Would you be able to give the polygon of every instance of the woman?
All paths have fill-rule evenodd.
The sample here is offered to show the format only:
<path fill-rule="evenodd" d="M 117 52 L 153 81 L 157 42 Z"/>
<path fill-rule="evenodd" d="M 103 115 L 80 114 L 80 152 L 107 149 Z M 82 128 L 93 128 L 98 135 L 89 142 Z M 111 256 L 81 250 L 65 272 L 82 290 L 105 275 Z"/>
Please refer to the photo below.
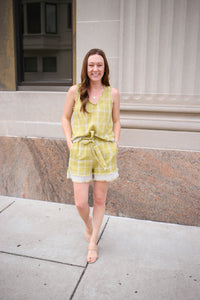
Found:
<path fill-rule="evenodd" d="M 120 97 L 117 89 L 110 87 L 109 80 L 109 66 L 104 52 L 99 49 L 91 49 L 86 55 L 83 61 L 81 76 L 81 84 L 72 86 L 68 91 L 65 104 L 62 120 L 62 124 L 68 147 L 70 151 L 70 156 L 67 177 L 73 181 L 75 202 L 78 211 L 85 224 L 85 237 L 89 243 L 87 259 L 88 263 L 92 263 L 96 261 L 98 257 L 97 250 L 97 243 L 98 235 L 102 222 L 105 211 L 105 206 L 108 187 L 109 182 L 118 177 L 118 171 L 116 163 L 117 150 L 120 131 Z M 90 215 L 90 209 L 88 203 L 88 198 L 89 184 L 94 179 L 93 199 L 94 203 L 93 208 L 93 219 Z M 72 127 L 71 124 L 71 117 L 72 119 Z"/>

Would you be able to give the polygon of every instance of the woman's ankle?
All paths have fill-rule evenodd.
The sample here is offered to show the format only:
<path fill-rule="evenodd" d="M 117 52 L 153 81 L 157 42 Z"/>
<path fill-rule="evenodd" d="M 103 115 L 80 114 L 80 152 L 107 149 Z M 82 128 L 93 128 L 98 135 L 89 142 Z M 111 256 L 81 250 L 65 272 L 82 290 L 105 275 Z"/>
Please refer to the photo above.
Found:
<path fill-rule="evenodd" d="M 95 245 L 97 245 L 97 240 L 92 238 L 91 236 L 90 243 L 88 244 L 93 245 L 97 246 Z"/>

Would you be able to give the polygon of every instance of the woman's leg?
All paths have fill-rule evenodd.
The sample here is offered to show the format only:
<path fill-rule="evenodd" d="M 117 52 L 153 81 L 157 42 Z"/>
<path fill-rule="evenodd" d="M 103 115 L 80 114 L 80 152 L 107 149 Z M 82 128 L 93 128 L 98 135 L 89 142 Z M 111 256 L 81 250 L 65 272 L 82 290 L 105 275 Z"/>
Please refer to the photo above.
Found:
<path fill-rule="evenodd" d="M 89 183 L 75 183 L 74 181 L 74 191 L 75 203 L 78 211 L 81 217 L 84 222 L 86 227 L 85 236 L 89 243 L 92 233 L 92 219 L 89 215 L 90 213 L 90 209 L 88 203 L 88 197 L 89 187 Z"/>
<path fill-rule="evenodd" d="M 87 259 L 89 263 L 95 262 L 97 258 L 97 243 L 98 235 L 102 222 L 105 212 L 105 207 L 107 192 L 109 183 L 104 181 L 94 181 L 94 185 L 93 198 L 94 202 L 93 207 L 93 228 L 92 235 L 90 241 L 90 243 L 88 249 L 88 254 Z"/>

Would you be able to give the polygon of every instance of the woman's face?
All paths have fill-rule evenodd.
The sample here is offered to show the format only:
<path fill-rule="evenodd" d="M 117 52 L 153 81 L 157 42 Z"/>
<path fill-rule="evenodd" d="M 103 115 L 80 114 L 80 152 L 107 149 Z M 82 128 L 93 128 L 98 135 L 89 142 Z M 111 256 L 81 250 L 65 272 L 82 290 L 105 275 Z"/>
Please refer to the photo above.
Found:
<path fill-rule="evenodd" d="M 101 80 L 104 74 L 105 65 L 104 64 L 104 60 L 102 56 L 97 54 L 96 54 L 89 56 L 87 66 L 87 72 L 88 76 L 91 81 L 97 81 Z"/>

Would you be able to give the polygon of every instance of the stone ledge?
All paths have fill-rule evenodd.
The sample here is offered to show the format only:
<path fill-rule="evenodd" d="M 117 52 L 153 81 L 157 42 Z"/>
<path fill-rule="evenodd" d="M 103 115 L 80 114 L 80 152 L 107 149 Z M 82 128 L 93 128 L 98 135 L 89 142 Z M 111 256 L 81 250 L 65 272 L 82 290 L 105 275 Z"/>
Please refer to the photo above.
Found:
<path fill-rule="evenodd" d="M 165 105 L 133 104 L 122 104 L 120 108 L 121 110 L 121 122 L 122 128 L 139 129 L 159 130 L 176 131 L 196 132 L 200 132 L 200 106 L 188 105 Z"/>
<path fill-rule="evenodd" d="M 121 103 L 128 104 L 135 104 L 142 105 L 144 104 L 148 105 L 163 106 L 167 105 L 168 106 L 177 105 L 200 106 L 200 95 L 186 95 L 182 94 L 180 95 L 170 94 L 172 95 L 166 94 L 141 94 L 125 93 L 121 92 L 120 94 L 121 98 Z"/>
<path fill-rule="evenodd" d="M 173 105 L 165 104 L 159 105 L 161 104 L 156 105 L 154 104 L 150 105 L 146 103 L 140 104 L 134 104 L 134 103 L 130 105 L 131 104 L 122 103 L 120 106 L 121 111 L 126 112 L 149 112 L 176 113 L 176 114 L 185 113 L 199 114 L 200 112 L 200 105 L 185 105 L 181 104 Z"/>
<path fill-rule="evenodd" d="M 132 116 L 132 119 L 123 118 L 122 116 L 121 121 L 121 128 L 138 129 L 161 130 L 174 131 L 197 132 L 200 132 L 200 122 L 198 121 L 194 121 L 182 120 L 184 121 L 177 120 L 159 119 L 158 120 L 138 118 L 137 119 Z"/>
<path fill-rule="evenodd" d="M 132 147 L 120 147 L 118 154 L 118 163 L 120 176 L 118 180 L 111 183 L 108 193 L 106 209 L 106 213 L 118 216 L 122 216 L 155 221 L 200 226 L 200 213 L 199 209 L 200 203 L 199 193 L 200 189 L 200 152 L 136 148 Z M 1 195 L 73 204 L 73 189 L 71 181 L 66 179 L 66 173 L 69 154 L 64 140 L 10 137 L 0 137 L 0 160 L 1 164 L 0 175 L 0 193 Z M 92 184 L 90 187 L 90 204 L 92 204 Z"/>

